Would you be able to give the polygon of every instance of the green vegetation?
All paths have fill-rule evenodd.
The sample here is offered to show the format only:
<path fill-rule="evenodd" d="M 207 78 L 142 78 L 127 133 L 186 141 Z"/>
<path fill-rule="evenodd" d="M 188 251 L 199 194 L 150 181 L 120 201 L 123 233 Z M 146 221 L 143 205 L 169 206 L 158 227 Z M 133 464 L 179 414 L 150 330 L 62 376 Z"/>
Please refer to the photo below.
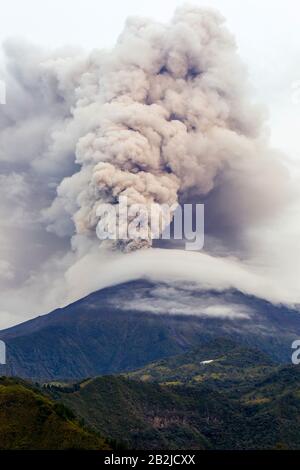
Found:
<path fill-rule="evenodd" d="M 32 449 L 36 450 L 51 449 L 109 449 L 109 446 L 105 440 L 94 433 L 84 429 L 75 418 L 74 413 L 61 403 L 54 402 L 28 383 L 18 379 L 10 379 L 2 377 L 0 380 L 0 450 L 19 449 Z"/>
<path fill-rule="evenodd" d="M 169 358 L 149 365 L 131 373 L 125 374 L 126 377 L 145 382 L 157 382 L 166 385 L 175 385 L 194 386 L 205 385 L 215 390 L 222 390 L 222 393 L 230 393 L 231 398 L 234 394 L 239 397 L 242 391 L 247 391 L 255 383 L 277 368 L 267 355 L 255 349 L 247 348 L 236 344 L 231 340 L 220 338 L 187 353 Z"/>
<path fill-rule="evenodd" d="M 238 346 L 227 340 L 217 340 L 212 343 L 185 354 L 154 363 L 125 376 L 106 376 L 88 380 L 68 387 L 51 386 L 48 390 L 54 398 L 60 400 L 82 417 L 89 426 L 105 435 L 123 442 L 128 448 L 149 449 L 265 449 L 281 448 L 300 449 L 300 368 L 296 366 L 279 366 L 274 364 L 263 354 L 258 351 Z M 214 362 L 201 363 L 210 360 Z"/>
<path fill-rule="evenodd" d="M 4 378 L 0 379 L 0 448 L 5 449 L 103 449 L 111 448 L 157 449 L 300 449 L 300 366 L 280 366 L 274 363 L 264 354 L 256 350 L 237 345 L 230 340 L 217 339 L 187 353 L 152 363 L 136 371 L 120 375 L 90 378 L 74 383 L 56 381 L 34 386 L 22 380 Z"/>
<path fill-rule="evenodd" d="M 83 382 L 78 390 L 71 392 L 62 392 L 59 388 L 51 389 L 51 393 L 54 398 L 61 400 L 75 411 L 77 415 L 82 416 L 89 426 L 107 436 L 123 443 L 125 447 L 145 449 L 166 448 L 173 449 L 190 447 L 203 449 L 208 447 L 209 443 L 198 430 L 186 422 L 187 413 L 191 414 L 193 410 L 189 403 L 185 404 L 182 396 L 171 390 L 162 388 L 157 384 L 147 384 L 130 380 L 120 377 L 106 376 Z"/>
<path fill-rule="evenodd" d="M 0 337 L 7 345 L 8 356 L 6 365 L 0 365 L 0 375 L 15 375 L 37 381 L 77 381 L 90 377 L 128 372 L 145 366 L 150 363 L 184 353 L 217 337 L 224 337 L 265 352 L 279 363 L 285 363 L 290 360 L 292 342 L 300 335 L 300 316 L 298 311 L 280 306 L 231 290 L 224 292 L 193 290 L 194 301 L 199 300 L 199 315 L 179 315 L 151 313 L 143 310 L 143 305 L 151 305 L 156 289 L 169 288 L 167 285 L 140 280 L 106 288 L 91 294 L 85 298 L 63 308 L 0 332 Z M 232 319 L 201 315 L 201 305 L 208 300 L 217 304 L 225 302 L 253 312 L 248 319 L 232 318 Z M 134 297 L 141 299 L 140 310 L 124 309 Z M 181 288 L 176 284 L 176 295 L 180 296 Z M 181 294 L 187 295 L 184 287 Z"/>

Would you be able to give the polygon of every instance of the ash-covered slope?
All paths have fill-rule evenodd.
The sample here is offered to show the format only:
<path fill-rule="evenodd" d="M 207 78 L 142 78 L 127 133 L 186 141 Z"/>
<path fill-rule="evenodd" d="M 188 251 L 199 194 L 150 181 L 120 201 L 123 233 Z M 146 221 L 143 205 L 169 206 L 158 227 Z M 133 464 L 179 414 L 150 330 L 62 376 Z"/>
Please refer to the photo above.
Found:
<path fill-rule="evenodd" d="M 300 316 L 298 312 L 282 307 L 275 306 L 265 301 L 232 291 L 224 293 L 206 292 L 181 286 L 170 286 L 143 281 L 133 281 L 96 292 L 66 307 L 1 332 L 0 337 L 7 345 L 7 366 L 0 366 L 0 374 L 47 380 L 58 379 L 73 379 L 132 370 L 154 361 L 184 352 L 217 337 L 229 337 L 248 345 L 257 347 L 266 352 L 274 359 L 281 362 L 290 362 L 292 341 L 300 336 Z"/>

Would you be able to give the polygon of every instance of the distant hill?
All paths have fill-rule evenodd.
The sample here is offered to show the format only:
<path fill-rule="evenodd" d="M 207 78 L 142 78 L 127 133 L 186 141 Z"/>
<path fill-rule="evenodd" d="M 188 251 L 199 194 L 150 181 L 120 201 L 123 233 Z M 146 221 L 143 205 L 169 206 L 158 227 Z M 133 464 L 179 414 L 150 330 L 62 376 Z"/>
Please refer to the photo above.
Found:
<path fill-rule="evenodd" d="M 198 347 L 187 353 L 162 360 L 158 362 L 150 364 L 136 371 L 126 374 L 126 377 L 145 382 L 155 382 L 167 385 L 183 385 L 196 386 L 204 384 L 214 389 L 229 393 L 231 397 L 235 395 L 240 396 L 241 392 L 245 392 L 258 382 L 263 379 L 273 371 L 278 372 L 278 366 L 264 353 L 258 350 L 239 345 L 230 340 L 222 338 L 216 338 L 216 339 L 204 345 Z"/>
<path fill-rule="evenodd" d="M 1 377 L 0 382 L 0 449 L 104 449 L 108 448 L 184 450 L 191 449 L 300 449 L 300 366 L 284 366 L 276 364 L 263 353 L 251 348 L 236 344 L 229 339 L 217 338 L 211 342 L 182 354 L 153 363 L 136 371 L 121 375 L 96 377 L 74 382 L 53 381 L 38 385 L 19 379 Z"/>
<path fill-rule="evenodd" d="M 88 425 L 113 439 L 124 442 L 127 447 L 142 449 L 270 449 L 279 448 L 300 449 L 300 366 L 277 366 L 264 355 L 255 350 L 238 346 L 229 341 L 220 339 L 203 348 L 152 364 L 143 369 L 124 376 L 110 376 L 94 378 L 71 385 L 48 384 L 44 387 L 51 397 L 64 403 L 85 420 Z M 215 354 L 214 362 L 205 362 L 210 358 Z M 242 365 L 245 354 L 247 358 Z"/>
<path fill-rule="evenodd" d="M 0 373 L 38 380 L 77 379 L 104 374 L 117 373 L 137 369 L 151 362 L 186 352 L 195 347 L 204 345 L 216 337 L 226 337 L 244 345 L 258 348 L 271 356 L 275 361 L 290 362 L 292 341 L 300 336 L 300 313 L 280 306 L 275 306 L 265 301 L 233 291 L 221 292 L 204 292 L 193 287 L 189 294 L 194 310 L 198 315 L 192 314 L 151 313 L 151 307 L 155 304 L 157 290 L 166 289 L 166 285 L 143 281 L 135 281 L 101 290 L 90 295 L 66 307 L 17 326 L 0 332 L 0 338 L 7 343 L 8 359 L 7 366 L 0 366 Z M 225 304 L 235 311 L 248 311 L 248 316 L 228 318 L 209 316 L 204 312 L 203 303 L 208 300 L 217 304 Z M 170 296 L 175 292 L 178 299 L 187 295 L 185 290 L 178 285 L 173 287 Z M 184 311 L 189 313 L 189 305 L 186 303 Z M 131 305 L 131 300 L 135 300 L 135 306 Z"/>
<path fill-rule="evenodd" d="M 36 450 L 55 449 L 59 450 L 68 449 L 72 449 L 109 450 L 110 447 L 106 441 L 95 434 L 82 428 L 71 411 L 63 405 L 55 402 L 44 395 L 38 390 L 28 383 L 20 380 L 10 379 L 2 377 L 0 380 L 0 450 Z"/>
<path fill-rule="evenodd" d="M 208 428 L 209 412 L 218 420 L 218 431 L 214 425 L 210 431 L 216 430 L 216 439 L 220 434 L 222 426 L 228 423 L 231 427 L 236 420 L 235 412 L 229 400 L 214 392 L 201 391 L 194 391 L 190 389 L 174 389 L 167 387 L 162 387 L 157 384 L 144 383 L 126 379 L 118 376 L 109 376 L 91 379 L 80 384 L 79 389 L 72 391 L 65 389 L 61 391 L 52 387 L 52 396 L 70 406 L 90 426 L 113 439 L 123 442 L 126 447 L 137 449 L 206 449 L 211 447 L 211 443 L 200 430 Z M 235 443 L 227 441 L 227 446 Z"/>

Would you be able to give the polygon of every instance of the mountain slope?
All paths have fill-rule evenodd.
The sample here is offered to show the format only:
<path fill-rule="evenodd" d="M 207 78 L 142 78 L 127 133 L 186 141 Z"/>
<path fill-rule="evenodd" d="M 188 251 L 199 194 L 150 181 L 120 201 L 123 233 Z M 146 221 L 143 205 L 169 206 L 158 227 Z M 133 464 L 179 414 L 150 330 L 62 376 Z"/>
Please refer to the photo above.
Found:
<path fill-rule="evenodd" d="M 167 387 L 129 380 L 122 377 L 107 376 L 96 378 L 80 384 L 74 391 L 68 390 L 60 391 L 59 388 L 52 387 L 52 395 L 71 408 L 90 426 L 113 439 L 124 442 L 127 447 L 139 449 L 203 449 L 210 448 L 212 444 L 202 431 L 214 434 L 214 439 L 218 441 L 221 448 L 225 441 L 222 436 L 222 429 L 225 424 L 230 430 L 225 444 L 234 447 L 233 436 L 233 427 L 238 421 L 242 427 L 242 417 L 237 414 L 235 408 L 229 400 L 218 393 L 205 390 L 197 391 L 188 388 L 184 389 Z M 208 425 L 209 414 L 212 420 L 212 426 Z"/>
<path fill-rule="evenodd" d="M 129 378 L 146 382 L 155 382 L 168 385 L 185 385 L 194 386 L 205 385 L 217 390 L 222 390 L 222 393 L 230 393 L 230 397 L 244 393 L 255 384 L 263 379 L 273 371 L 277 372 L 278 366 L 265 354 L 257 350 L 239 345 L 230 340 L 222 338 L 217 339 L 196 348 L 187 353 L 168 358 L 155 363 L 150 364 L 136 371 L 125 374 Z"/>
<path fill-rule="evenodd" d="M 109 445 L 101 438 L 91 432 L 86 431 L 80 426 L 71 412 L 66 408 L 59 404 L 55 403 L 35 389 L 28 383 L 19 380 L 0 378 L 0 450 L 19 449 L 41 450 L 50 449 L 96 449 L 110 449 Z"/>
<path fill-rule="evenodd" d="M 213 347 L 224 353 L 215 370 L 212 363 L 200 364 L 204 354 L 199 349 L 150 365 L 146 369 L 151 378 L 140 382 L 144 370 L 131 373 L 127 378 L 120 376 L 110 376 L 94 378 L 72 385 L 62 387 L 57 384 L 49 384 L 44 387 L 52 397 L 64 403 L 85 419 L 90 426 L 111 438 L 124 441 L 129 448 L 150 449 L 269 449 L 278 448 L 300 449 L 300 368 L 296 366 L 280 366 L 272 364 L 265 356 L 257 351 L 235 345 L 231 342 L 219 340 L 207 346 L 205 353 L 213 354 Z M 244 368 L 242 362 L 245 351 L 247 355 Z"/>
<path fill-rule="evenodd" d="M 72 383 L 50 382 L 35 386 L 23 380 L 1 377 L 0 382 L 0 449 L 108 449 L 108 443 L 101 436 L 107 436 L 110 442 L 117 442 L 118 446 L 136 449 L 269 449 L 277 448 L 300 449 L 300 367 L 276 365 L 260 352 L 234 343 L 226 339 L 216 339 L 210 343 L 183 354 L 154 363 L 141 370 L 120 376 L 103 376 Z M 147 369 L 148 377 L 144 378 L 143 369 Z M 88 427 L 82 428 L 83 420 Z"/>
<path fill-rule="evenodd" d="M 298 312 L 274 305 L 259 299 L 247 296 L 237 292 L 203 292 L 195 288 L 187 290 L 181 286 L 170 287 L 145 281 L 136 281 L 104 289 L 66 307 L 12 328 L 0 332 L 0 338 L 6 342 L 8 354 L 8 366 L 0 366 L 0 373 L 28 378 L 45 380 L 60 379 L 71 379 L 133 370 L 151 362 L 185 352 L 198 345 L 202 345 L 217 337 L 224 336 L 247 345 L 256 347 L 268 353 L 277 361 L 290 361 L 292 341 L 300 336 L 300 316 Z M 208 303 L 212 305 L 226 305 L 227 310 L 234 312 L 232 317 L 209 316 L 206 312 Z M 173 304 L 181 306 L 174 315 L 168 308 L 160 309 L 156 306 L 174 296 Z M 183 314 L 191 311 L 190 303 L 195 314 Z M 166 292 L 165 297 L 160 299 L 161 291 Z M 153 306 L 159 309 L 153 314 Z M 184 299 L 184 303 L 180 305 L 180 299 Z M 236 317 L 236 312 L 244 314 Z"/>

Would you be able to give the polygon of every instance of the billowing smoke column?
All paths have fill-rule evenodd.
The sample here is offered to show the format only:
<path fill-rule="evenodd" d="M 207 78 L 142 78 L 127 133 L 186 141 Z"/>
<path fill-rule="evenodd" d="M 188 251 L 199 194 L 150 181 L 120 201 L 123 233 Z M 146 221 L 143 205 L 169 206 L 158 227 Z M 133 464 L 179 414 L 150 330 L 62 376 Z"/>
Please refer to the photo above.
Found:
<path fill-rule="evenodd" d="M 39 222 L 47 225 L 47 230 L 62 236 L 73 236 L 73 247 L 96 242 L 97 209 L 102 202 L 118 206 L 121 196 L 127 196 L 129 203 L 141 203 L 149 207 L 153 203 L 174 205 L 190 198 L 200 201 L 211 197 L 216 215 L 227 214 L 227 224 L 234 223 L 240 230 L 273 213 L 285 196 L 286 174 L 269 148 L 260 110 L 247 99 L 248 90 L 245 70 L 239 59 L 233 38 L 224 26 L 222 17 L 214 11 L 186 7 L 177 10 L 170 24 L 164 25 L 145 19 L 130 18 L 112 51 L 94 51 L 90 56 L 67 50 L 47 56 L 39 51 L 23 50 L 23 54 L 8 46 L 8 69 L 15 91 L 24 95 L 22 111 L 19 97 L 13 116 L 7 115 L 1 127 L 3 142 L 0 157 L 3 163 L 7 157 L 7 147 L 13 156 L 22 154 L 27 141 L 32 141 L 28 159 L 18 156 L 18 166 L 23 176 L 43 192 Z M 129 240 L 130 249 L 138 248 L 140 243 Z M 11 150 L 12 140 L 21 142 L 17 147 Z"/>

